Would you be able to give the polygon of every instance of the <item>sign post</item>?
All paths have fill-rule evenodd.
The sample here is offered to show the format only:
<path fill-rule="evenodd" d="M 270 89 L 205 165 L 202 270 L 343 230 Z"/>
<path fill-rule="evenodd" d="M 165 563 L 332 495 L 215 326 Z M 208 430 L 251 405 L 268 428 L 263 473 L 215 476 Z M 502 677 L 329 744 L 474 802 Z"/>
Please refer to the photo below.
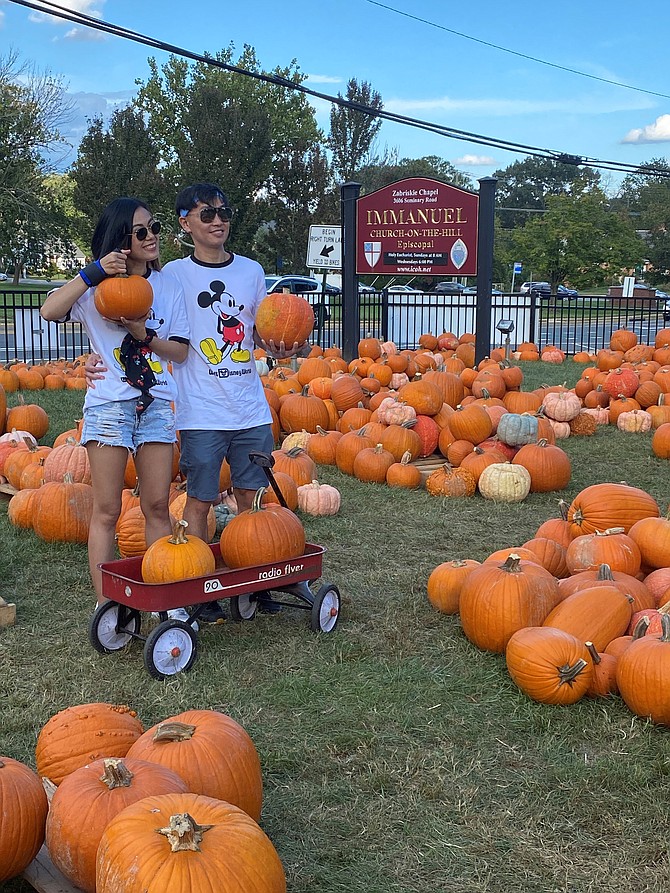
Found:
<path fill-rule="evenodd" d="M 514 293 L 515 278 L 517 274 L 521 274 L 522 270 L 522 264 L 519 262 L 514 262 L 513 266 L 513 270 L 511 284 L 511 290 L 510 288 L 511 293 Z"/>
<path fill-rule="evenodd" d="M 342 226 L 310 225 L 306 265 L 308 269 L 341 270 L 342 266 Z"/>

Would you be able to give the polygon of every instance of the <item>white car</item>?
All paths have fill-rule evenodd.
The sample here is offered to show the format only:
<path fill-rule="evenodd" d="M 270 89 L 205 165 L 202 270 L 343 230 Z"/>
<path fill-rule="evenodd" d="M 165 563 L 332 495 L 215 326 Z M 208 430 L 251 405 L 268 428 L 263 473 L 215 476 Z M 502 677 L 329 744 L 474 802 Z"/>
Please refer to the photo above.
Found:
<path fill-rule="evenodd" d="M 411 287 L 407 285 L 390 285 L 386 290 L 387 292 L 394 293 L 406 293 L 423 294 L 423 291 Z"/>
<path fill-rule="evenodd" d="M 4 272 L 0 272 L 0 281 L 8 281 L 10 277 L 5 273 Z"/>

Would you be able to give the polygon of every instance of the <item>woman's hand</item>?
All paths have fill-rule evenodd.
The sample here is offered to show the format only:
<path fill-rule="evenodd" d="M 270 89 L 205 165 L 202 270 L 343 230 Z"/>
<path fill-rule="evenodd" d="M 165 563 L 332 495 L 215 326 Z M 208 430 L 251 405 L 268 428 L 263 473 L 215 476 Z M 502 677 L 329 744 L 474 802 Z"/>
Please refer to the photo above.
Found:
<path fill-rule="evenodd" d="M 102 357 L 96 353 L 91 353 L 88 357 L 84 365 L 86 386 L 95 390 L 94 380 L 104 380 L 105 377 L 103 373 L 107 371 L 107 367 L 103 366 Z"/>
<path fill-rule="evenodd" d="M 124 317 L 120 317 L 120 322 L 128 331 L 135 340 L 142 341 L 147 337 L 148 331 L 145 324 L 147 319 L 149 318 L 149 313 L 148 313 L 137 319 L 128 319 Z"/>
<path fill-rule="evenodd" d="M 130 253 L 130 249 L 123 249 L 125 250 L 113 251 L 101 258 L 99 262 L 107 276 L 113 276 L 127 273 L 127 258 Z"/>

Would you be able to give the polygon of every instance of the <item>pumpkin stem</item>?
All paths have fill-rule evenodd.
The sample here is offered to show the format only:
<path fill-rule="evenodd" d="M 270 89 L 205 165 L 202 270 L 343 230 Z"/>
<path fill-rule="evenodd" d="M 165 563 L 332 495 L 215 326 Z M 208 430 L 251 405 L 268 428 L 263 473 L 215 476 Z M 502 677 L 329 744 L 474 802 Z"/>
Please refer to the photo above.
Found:
<path fill-rule="evenodd" d="M 632 639 L 636 640 L 643 637 L 646 633 L 650 625 L 650 619 L 647 615 L 643 615 L 636 624 L 632 634 Z"/>
<path fill-rule="evenodd" d="M 580 659 L 573 665 L 566 664 L 558 668 L 559 678 L 560 683 L 572 685 L 587 665 L 587 661 L 583 659 Z"/>
<path fill-rule="evenodd" d="M 188 543 L 188 540 L 185 534 L 185 531 L 189 523 L 182 519 L 177 521 L 173 529 L 173 534 L 168 540 L 169 543 L 176 545 L 183 545 Z"/>
<path fill-rule="evenodd" d="M 591 656 L 595 665 L 601 664 L 602 660 L 600 655 L 592 642 L 588 641 L 584 643 Z"/>
<path fill-rule="evenodd" d="M 99 778 L 107 787 L 110 790 L 121 787 L 130 787 L 134 775 L 121 759 L 108 758 L 104 760 L 104 768 L 103 775 Z"/>
<path fill-rule="evenodd" d="M 167 741 L 171 742 L 178 741 L 185 741 L 191 739 L 196 729 L 196 726 L 176 721 L 164 722 L 159 724 L 153 737 L 153 742 Z"/>
<path fill-rule="evenodd" d="M 659 641 L 666 642 L 670 642 L 670 615 L 663 613 L 661 617 L 662 634 Z"/>
<path fill-rule="evenodd" d="M 188 812 L 171 816 L 169 822 L 169 826 L 160 829 L 156 829 L 158 833 L 168 838 L 172 852 L 189 851 L 199 852 L 204 833 L 211 829 L 214 825 L 199 825 Z"/>
<path fill-rule="evenodd" d="M 515 553 L 510 553 L 510 554 L 504 563 L 500 568 L 510 573 L 521 573 L 522 571 L 520 564 L 521 559 L 519 555 Z"/>
<path fill-rule="evenodd" d="M 605 563 L 602 563 L 599 568 L 596 579 L 599 581 L 607 581 L 611 582 L 615 580 L 614 579 L 611 569 L 609 565 Z"/>

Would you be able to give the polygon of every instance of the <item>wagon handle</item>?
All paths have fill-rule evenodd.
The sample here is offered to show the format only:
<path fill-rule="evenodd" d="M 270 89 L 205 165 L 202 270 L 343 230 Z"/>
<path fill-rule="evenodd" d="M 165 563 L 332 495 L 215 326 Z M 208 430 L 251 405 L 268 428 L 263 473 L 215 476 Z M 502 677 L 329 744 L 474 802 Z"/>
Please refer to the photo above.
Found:
<path fill-rule="evenodd" d="M 249 458 L 251 462 L 264 469 L 269 482 L 280 503 L 285 508 L 289 508 L 282 492 L 275 479 L 272 469 L 275 463 L 274 457 L 270 454 L 259 451 L 250 451 Z"/>

